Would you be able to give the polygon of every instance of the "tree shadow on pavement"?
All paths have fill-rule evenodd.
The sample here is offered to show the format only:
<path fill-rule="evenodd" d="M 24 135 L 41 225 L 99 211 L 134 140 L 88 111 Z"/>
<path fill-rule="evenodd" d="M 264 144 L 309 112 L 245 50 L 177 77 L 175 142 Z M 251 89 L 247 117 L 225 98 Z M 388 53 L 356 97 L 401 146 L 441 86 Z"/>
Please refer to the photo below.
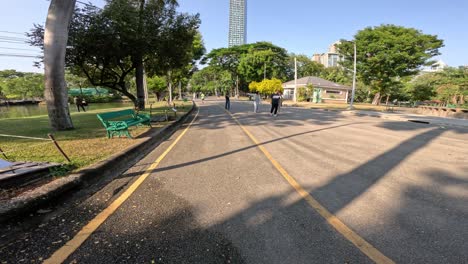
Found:
<path fill-rule="evenodd" d="M 427 145 L 445 131 L 436 128 L 414 136 L 402 142 L 393 148 L 379 155 L 371 160 L 344 174 L 338 175 L 325 185 L 312 191 L 313 196 L 320 200 L 329 210 L 335 213 L 348 205 L 379 181 L 390 171 L 416 151 Z"/>
<path fill-rule="evenodd" d="M 206 162 L 212 160 L 217 159 L 237 153 L 251 149 L 259 147 L 253 143 L 252 145 L 231 151 L 226 152 L 221 154 L 208 157 L 183 163 L 173 165 L 165 167 L 157 168 L 150 171 L 150 173 L 155 173 L 163 171 L 170 170 L 187 166 L 194 165 L 198 163 Z M 292 138 L 300 136 L 328 130 L 359 124 L 362 123 L 353 123 L 351 124 L 341 124 L 339 125 L 326 127 L 309 131 L 294 134 L 259 143 L 259 145 L 267 145 L 271 143 Z M 126 174 L 126 176 L 137 176 L 142 174 L 145 172 L 139 172 L 135 174 Z M 141 166 L 148 166 L 151 164 L 144 164 Z"/>
<path fill-rule="evenodd" d="M 194 216 L 194 208 L 185 200 L 165 190 L 158 190 L 156 202 L 147 201 L 136 204 L 130 202 L 119 211 L 114 218 L 103 225 L 100 230 L 84 243 L 79 250 L 69 257 L 68 261 L 79 263 L 216 263 L 244 263 L 239 250 L 222 233 L 206 228 L 202 228 L 197 222 Z"/>
<path fill-rule="evenodd" d="M 385 231 L 389 244 L 404 243 L 405 258 L 400 262 L 413 263 L 465 263 L 468 259 L 468 220 L 468 175 L 464 172 L 468 171 L 467 166 L 460 175 L 441 169 L 433 169 L 427 170 L 423 173 L 422 180 L 425 184 L 411 182 L 400 191 L 400 208 L 392 211 L 393 217 L 390 221 L 396 224 L 400 232 Z M 418 254 L 410 254 L 405 252 L 418 252 Z M 394 255 L 398 248 L 391 251 Z"/>

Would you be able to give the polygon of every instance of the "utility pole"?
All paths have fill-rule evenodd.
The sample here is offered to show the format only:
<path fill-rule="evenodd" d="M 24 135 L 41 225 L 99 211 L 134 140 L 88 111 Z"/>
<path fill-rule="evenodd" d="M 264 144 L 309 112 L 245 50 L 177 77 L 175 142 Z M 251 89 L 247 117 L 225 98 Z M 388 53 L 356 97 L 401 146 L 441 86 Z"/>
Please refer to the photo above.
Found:
<path fill-rule="evenodd" d="M 353 42 L 354 50 L 354 64 L 353 69 L 354 69 L 353 73 L 353 77 L 352 92 L 351 97 L 350 104 L 348 108 L 349 109 L 351 110 L 354 109 L 353 105 L 355 93 L 356 79 L 356 64 L 357 60 L 356 56 L 357 50 L 356 46 L 356 42 Z"/>
<path fill-rule="evenodd" d="M 168 103 L 171 104 L 172 104 L 172 72 L 170 69 L 168 76 L 169 76 L 168 80 L 169 78 L 168 82 L 169 80 L 169 99 Z"/>
<path fill-rule="evenodd" d="M 297 102 L 297 59 L 295 56 L 294 60 L 295 70 L 295 83 L 294 90 L 293 101 L 296 102 Z"/>
<path fill-rule="evenodd" d="M 237 74 L 236 79 L 236 96 L 235 94 L 236 99 L 238 99 L 239 93 L 239 78 Z"/>

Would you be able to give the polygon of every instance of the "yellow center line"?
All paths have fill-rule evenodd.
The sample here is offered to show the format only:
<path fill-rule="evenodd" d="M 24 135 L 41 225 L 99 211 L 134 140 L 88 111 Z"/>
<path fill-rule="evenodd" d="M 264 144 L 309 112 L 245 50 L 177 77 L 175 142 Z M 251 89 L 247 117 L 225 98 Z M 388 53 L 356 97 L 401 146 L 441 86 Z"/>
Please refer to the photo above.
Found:
<path fill-rule="evenodd" d="M 189 125 L 177 138 L 151 165 L 129 188 L 105 209 L 100 213 L 78 232 L 73 239 L 72 239 L 59 249 L 48 259 L 42 263 L 51 264 L 62 263 L 86 241 L 92 233 L 114 213 L 138 188 L 173 148 L 185 134 L 195 121 L 199 113 L 199 110 Z"/>
<path fill-rule="evenodd" d="M 314 198 L 297 182 L 295 178 L 290 175 L 272 156 L 266 149 L 240 122 L 236 117 L 229 112 L 226 111 L 257 146 L 286 180 L 302 197 L 313 209 L 317 212 L 334 228 L 353 244 L 362 252 L 375 262 L 379 264 L 394 264 L 395 262 L 386 256 L 351 229 L 348 227 L 340 220 L 323 206 Z"/>

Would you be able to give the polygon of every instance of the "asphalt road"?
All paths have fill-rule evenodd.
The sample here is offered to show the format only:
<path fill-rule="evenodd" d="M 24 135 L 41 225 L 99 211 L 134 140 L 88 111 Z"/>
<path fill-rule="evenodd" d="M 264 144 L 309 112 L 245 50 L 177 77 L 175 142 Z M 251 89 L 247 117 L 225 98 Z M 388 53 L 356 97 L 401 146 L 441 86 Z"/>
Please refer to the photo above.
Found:
<path fill-rule="evenodd" d="M 223 110 L 221 101 L 208 101 L 201 105 L 199 115 L 187 132 L 135 192 L 75 251 L 67 258 L 66 263 L 373 263 L 362 246 L 353 244 L 343 233 L 343 229 L 336 229 L 311 207 L 228 113 Z M 444 127 L 345 115 L 330 111 L 284 108 L 276 118 L 267 113 L 268 105 L 261 105 L 261 113 L 254 113 L 250 102 L 232 102 L 231 113 L 285 171 L 292 177 L 317 201 L 345 225 L 365 240 L 376 250 L 396 263 L 468 263 L 468 129 Z M 74 236 L 79 230 L 125 191 L 182 133 L 182 128 L 127 172 L 98 190 L 91 189 L 68 205 L 45 213 L 41 219 L 21 230 L 18 224 L 12 223 L 8 228 L 17 230 L 15 237 L 1 239 L 6 242 L 0 248 L 0 263 L 42 262 Z"/>

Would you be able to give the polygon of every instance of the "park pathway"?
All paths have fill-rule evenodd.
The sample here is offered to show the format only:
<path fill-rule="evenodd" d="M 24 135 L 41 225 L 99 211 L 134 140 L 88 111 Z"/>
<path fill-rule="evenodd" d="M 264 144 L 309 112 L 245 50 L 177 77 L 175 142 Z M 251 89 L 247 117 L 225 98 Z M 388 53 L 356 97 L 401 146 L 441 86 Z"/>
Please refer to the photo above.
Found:
<path fill-rule="evenodd" d="M 264 111 L 269 107 L 263 104 L 261 113 L 255 114 L 249 102 L 234 102 L 230 113 L 223 110 L 221 101 L 208 101 L 200 107 L 198 115 L 191 125 L 187 124 L 131 169 L 89 197 L 56 212 L 20 237 L 0 249 L 1 260 L 8 263 L 48 261 L 53 264 L 66 252 L 66 263 L 373 263 L 462 263 L 467 261 L 468 213 L 468 130 L 343 115 L 338 112 L 331 112 L 284 108 L 278 117 L 272 117 Z M 112 202 L 118 201 L 142 177 L 146 177 L 114 213 L 105 215 L 100 226 L 85 230 L 86 238 L 82 244 L 76 244 L 78 231 L 83 235 L 83 226 L 96 220 L 96 215 L 102 216 Z"/>

